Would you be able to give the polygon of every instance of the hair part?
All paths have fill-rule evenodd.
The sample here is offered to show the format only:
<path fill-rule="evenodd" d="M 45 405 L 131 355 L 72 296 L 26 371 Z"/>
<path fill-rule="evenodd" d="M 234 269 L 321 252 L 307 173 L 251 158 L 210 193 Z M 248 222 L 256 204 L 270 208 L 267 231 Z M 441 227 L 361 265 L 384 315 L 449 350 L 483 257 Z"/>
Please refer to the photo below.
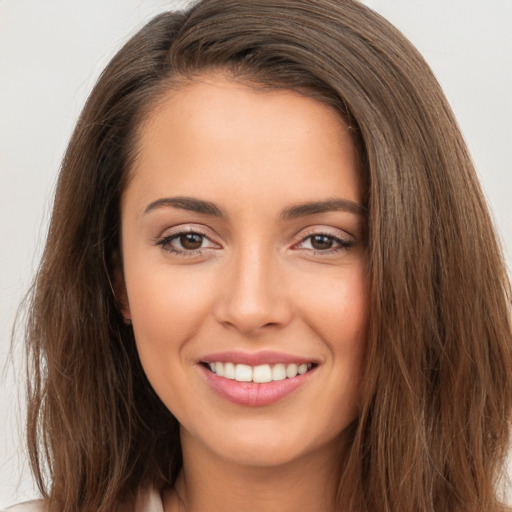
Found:
<path fill-rule="evenodd" d="M 495 487 L 508 443 L 512 390 L 510 288 L 494 231 L 468 152 L 441 89 L 423 59 L 396 29 L 369 9 L 352 0 L 206 0 L 184 11 L 160 14 L 135 35 L 112 60 L 99 79 L 81 115 L 62 164 L 47 244 L 32 292 L 27 337 L 29 360 L 28 438 L 33 472 L 52 511 L 117 511 L 141 485 L 172 486 L 182 463 L 178 424 L 153 391 L 140 365 L 131 328 L 125 325 L 112 286 L 119 252 L 120 204 L 137 151 L 138 131 L 165 93 L 213 70 L 262 89 L 291 89 L 333 106 L 351 128 L 360 154 L 362 175 L 368 187 L 368 259 L 371 293 L 371 314 L 360 418 L 353 428 L 353 443 L 341 469 L 338 500 L 348 511 L 498 511 Z"/>

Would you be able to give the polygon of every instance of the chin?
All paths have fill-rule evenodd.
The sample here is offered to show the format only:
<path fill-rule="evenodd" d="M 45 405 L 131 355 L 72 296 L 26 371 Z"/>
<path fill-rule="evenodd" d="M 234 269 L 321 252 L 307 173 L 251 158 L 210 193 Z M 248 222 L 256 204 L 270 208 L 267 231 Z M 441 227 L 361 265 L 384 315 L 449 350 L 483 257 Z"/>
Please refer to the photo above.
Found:
<path fill-rule="evenodd" d="M 289 424 L 266 422 L 256 422 L 256 424 L 246 421 L 239 421 L 237 425 L 232 425 L 230 429 L 213 427 L 209 433 L 184 434 L 192 435 L 208 451 L 223 461 L 242 466 L 263 467 L 277 467 L 292 463 L 302 458 L 322 453 L 326 450 L 331 453 L 344 444 L 345 429 L 322 432 L 313 431 L 306 428 L 292 428 L 300 426 L 296 423 Z M 347 422 L 347 426 L 351 423 Z"/>

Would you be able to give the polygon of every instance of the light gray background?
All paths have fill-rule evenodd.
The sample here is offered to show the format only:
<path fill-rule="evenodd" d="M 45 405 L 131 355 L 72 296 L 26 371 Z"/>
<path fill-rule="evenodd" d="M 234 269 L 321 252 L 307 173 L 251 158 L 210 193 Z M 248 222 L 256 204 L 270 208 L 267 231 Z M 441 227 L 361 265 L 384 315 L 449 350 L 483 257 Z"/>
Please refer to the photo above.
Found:
<path fill-rule="evenodd" d="M 79 112 L 98 75 L 115 51 L 139 26 L 161 11 L 182 6 L 187 1 L 135 0 L 0 0 L 0 371 L 7 359 L 13 322 L 17 306 L 28 287 L 43 246 L 54 185 L 61 158 Z M 512 0 L 366 0 L 367 4 L 382 14 L 393 23 L 417 46 L 433 69 L 445 91 L 458 119 L 472 154 L 505 246 L 510 269 L 512 258 Z M 0 508 L 14 502 L 37 496 L 29 474 L 23 446 L 22 424 L 23 406 L 17 399 L 24 386 L 20 349 L 14 349 L 14 361 L 0 377 Z"/>

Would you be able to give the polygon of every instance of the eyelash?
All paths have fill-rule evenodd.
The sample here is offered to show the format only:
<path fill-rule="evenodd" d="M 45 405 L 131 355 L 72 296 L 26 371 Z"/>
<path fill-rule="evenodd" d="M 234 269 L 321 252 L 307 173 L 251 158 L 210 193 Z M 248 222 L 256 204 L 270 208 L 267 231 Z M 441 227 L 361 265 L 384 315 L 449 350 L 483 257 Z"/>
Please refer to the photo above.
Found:
<path fill-rule="evenodd" d="M 157 241 L 156 244 L 169 253 L 183 257 L 190 257 L 202 255 L 204 251 L 211 247 L 207 247 L 190 250 L 185 249 L 179 250 L 172 247 L 171 243 L 175 240 L 180 238 L 188 234 L 199 235 L 202 239 L 202 243 L 205 239 L 211 241 L 207 235 L 197 230 L 190 229 L 181 231 L 165 237 Z M 310 248 L 306 250 L 312 251 L 313 255 L 326 255 L 348 250 L 355 245 L 355 242 L 346 240 L 332 234 L 324 232 L 313 232 L 301 238 L 301 240 L 293 246 L 294 248 L 315 237 L 326 237 L 338 246 L 322 250 Z"/>
<path fill-rule="evenodd" d="M 175 240 L 189 234 L 198 235 L 202 237 L 202 241 L 206 240 L 210 240 L 207 235 L 201 232 L 196 229 L 191 229 L 187 230 L 184 230 L 165 237 L 157 241 L 156 245 L 160 246 L 162 249 L 169 253 L 183 257 L 199 256 L 203 254 L 204 250 L 209 248 L 201 248 L 193 250 L 181 249 L 183 250 L 178 250 L 172 247 L 171 243 Z"/>
<path fill-rule="evenodd" d="M 304 235 L 301 239 L 294 247 L 314 238 L 315 237 L 325 237 L 329 239 L 334 243 L 338 245 L 324 250 L 321 250 L 312 248 L 306 250 L 312 251 L 313 255 L 327 255 L 349 250 L 349 249 L 355 245 L 355 242 L 344 239 L 337 236 L 331 233 L 325 232 L 315 232 Z"/>

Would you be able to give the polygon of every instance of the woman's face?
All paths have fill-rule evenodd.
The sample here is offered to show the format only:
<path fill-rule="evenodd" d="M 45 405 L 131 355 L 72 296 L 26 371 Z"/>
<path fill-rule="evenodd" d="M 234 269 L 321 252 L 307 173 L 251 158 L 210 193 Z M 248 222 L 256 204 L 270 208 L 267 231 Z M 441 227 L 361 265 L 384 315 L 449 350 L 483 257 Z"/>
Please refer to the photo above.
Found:
<path fill-rule="evenodd" d="M 139 154 L 122 201 L 122 245 L 125 287 L 125 316 L 131 319 L 142 365 L 158 396 L 180 422 L 184 450 L 245 464 L 277 465 L 323 450 L 342 440 L 344 430 L 357 417 L 368 313 L 367 277 L 365 271 L 364 209 L 360 206 L 364 195 L 354 145 L 340 117 L 331 107 L 290 91 L 261 92 L 214 74 L 170 92 L 141 128 Z"/>

